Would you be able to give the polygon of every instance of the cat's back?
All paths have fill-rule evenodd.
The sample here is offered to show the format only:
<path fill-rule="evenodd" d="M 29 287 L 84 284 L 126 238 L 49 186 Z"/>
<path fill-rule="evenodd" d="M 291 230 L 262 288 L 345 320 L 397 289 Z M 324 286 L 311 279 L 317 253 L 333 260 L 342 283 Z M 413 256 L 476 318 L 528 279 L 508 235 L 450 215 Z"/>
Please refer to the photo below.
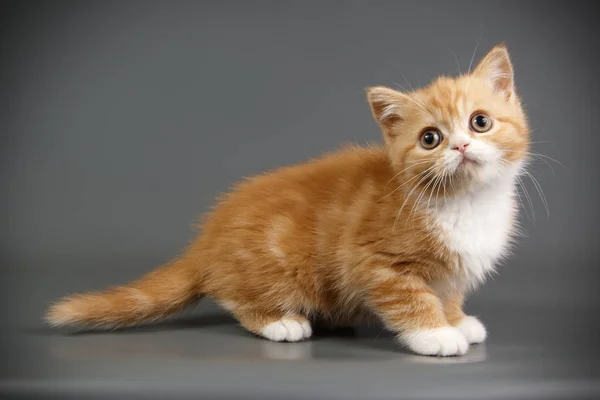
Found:
<path fill-rule="evenodd" d="M 205 216 L 203 227 L 205 232 L 230 228 L 235 229 L 249 229 L 264 230 L 266 225 L 308 225 L 315 222 L 318 213 L 330 208 L 333 203 L 339 208 L 349 204 L 357 193 L 364 191 L 365 183 L 373 190 L 379 190 L 374 188 L 384 187 L 393 175 L 386 152 L 380 147 L 371 146 L 367 147 L 347 146 L 336 151 L 296 165 L 282 167 L 241 181 L 219 199 L 212 212 Z"/>
<path fill-rule="evenodd" d="M 262 174 L 245 179 L 235 185 L 232 191 L 226 194 L 221 200 L 223 206 L 232 205 L 242 203 L 247 207 L 265 202 L 271 205 L 282 202 L 286 204 L 294 200 L 298 201 L 303 196 L 309 196 L 305 200 L 313 203 L 326 200 L 331 196 L 335 196 L 340 188 L 360 185 L 364 180 L 385 182 L 391 176 L 391 168 L 385 151 L 379 147 L 370 147 L 348 146 L 336 151 L 300 164 L 282 167 Z"/>

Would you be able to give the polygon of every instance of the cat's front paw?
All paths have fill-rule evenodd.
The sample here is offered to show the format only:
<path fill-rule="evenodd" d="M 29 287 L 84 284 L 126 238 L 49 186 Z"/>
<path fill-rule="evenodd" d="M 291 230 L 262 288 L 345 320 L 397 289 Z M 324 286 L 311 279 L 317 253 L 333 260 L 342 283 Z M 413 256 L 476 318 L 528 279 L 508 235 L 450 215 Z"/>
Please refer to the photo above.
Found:
<path fill-rule="evenodd" d="M 456 326 L 463 334 L 467 340 L 471 344 L 481 343 L 486 340 L 487 335 L 486 328 L 476 317 L 472 316 L 465 316 Z"/>
<path fill-rule="evenodd" d="M 399 337 L 408 347 L 411 350 L 418 354 L 436 356 L 453 356 L 466 354 L 469 344 L 462 332 L 457 328 L 448 326 L 434 329 L 414 331 L 406 332 Z"/>

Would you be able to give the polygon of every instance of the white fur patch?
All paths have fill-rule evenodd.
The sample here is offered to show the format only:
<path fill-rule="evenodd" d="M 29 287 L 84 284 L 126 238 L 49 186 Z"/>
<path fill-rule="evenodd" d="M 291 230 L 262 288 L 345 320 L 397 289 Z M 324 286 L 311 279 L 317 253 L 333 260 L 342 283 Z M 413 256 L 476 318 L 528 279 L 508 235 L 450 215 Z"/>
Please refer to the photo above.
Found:
<path fill-rule="evenodd" d="M 418 354 L 436 356 L 451 356 L 462 355 L 466 353 L 469 347 L 467 340 L 458 328 L 450 327 L 442 327 L 435 329 L 407 332 L 402 334 L 400 338 L 408 347 L 409 349 Z"/>
<path fill-rule="evenodd" d="M 309 338 L 312 334 L 312 329 L 309 322 L 307 321 L 300 322 L 293 319 L 284 318 L 280 320 L 269 324 L 264 327 L 261 332 L 262 336 L 270 340 L 279 342 L 283 341 L 294 342 Z"/>
<path fill-rule="evenodd" d="M 466 284 L 470 286 L 483 281 L 488 273 L 492 271 L 495 263 L 506 253 L 513 229 L 513 216 L 515 212 L 514 177 L 518 172 L 514 171 L 506 176 L 483 185 L 459 197 L 441 199 L 429 209 L 436 225 L 441 229 L 441 241 L 453 252 L 458 256 L 458 272 L 466 278 Z"/>
<path fill-rule="evenodd" d="M 238 308 L 238 304 L 236 302 L 228 300 L 221 300 L 217 302 L 226 310 L 231 312 L 235 310 Z"/>
<path fill-rule="evenodd" d="M 476 317 L 472 316 L 467 316 L 461 320 L 457 327 L 463 334 L 467 340 L 470 344 L 477 343 L 481 343 L 486 340 L 487 335 L 486 328 Z"/>

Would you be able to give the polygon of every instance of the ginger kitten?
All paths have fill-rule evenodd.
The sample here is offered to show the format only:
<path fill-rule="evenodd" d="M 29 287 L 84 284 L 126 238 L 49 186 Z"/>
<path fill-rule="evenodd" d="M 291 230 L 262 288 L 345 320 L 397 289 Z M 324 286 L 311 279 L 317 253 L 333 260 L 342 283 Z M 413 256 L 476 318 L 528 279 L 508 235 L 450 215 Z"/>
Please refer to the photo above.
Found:
<path fill-rule="evenodd" d="M 465 354 L 470 344 L 486 340 L 485 325 L 462 311 L 465 294 L 483 280 L 506 253 L 515 228 L 516 208 L 515 182 L 524 162 L 529 144 L 528 125 L 513 83 L 513 70 L 506 47 L 498 45 L 487 54 L 472 73 L 453 78 L 441 77 L 427 87 L 406 94 L 384 87 L 368 88 L 367 97 L 373 114 L 384 135 L 384 147 L 350 147 L 308 163 L 280 169 L 239 183 L 231 193 L 224 195 L 202 224 L 202 232 L 177 259 L 129 284 L 100 292 L 69 296 L 51 307 L 46 317 L 51 326 L 80 325 L 116 328 L 161 319 L 208 295 L 236 317 L 246 330 L 274 341 L 297 341 L 311 337 L 311 320 L 349 321 L 373 313 L 410 349 L 418 354 L 448 356 Z"/>

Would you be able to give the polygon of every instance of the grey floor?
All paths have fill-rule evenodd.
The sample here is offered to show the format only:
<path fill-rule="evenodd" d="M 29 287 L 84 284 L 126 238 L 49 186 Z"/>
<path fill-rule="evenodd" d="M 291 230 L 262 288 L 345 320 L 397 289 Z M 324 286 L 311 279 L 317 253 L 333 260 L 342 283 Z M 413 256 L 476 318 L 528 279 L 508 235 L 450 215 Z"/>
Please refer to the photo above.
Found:
<path fill-rule="evenodd" d="M 91 332 L 55 331 L 44 326 L 39 319 L 47 303 L 65 293 L 100 288 L 108 284 L 122 282 L 124 276 L 132 277 L 144 271 L 143 262 L 123 273 L 118 260 L 112 260 L 112 267 L 106 267 L 107 259 L 97 259 L 85 272 L 69 266 L 69 262 L 33 269 L 15 264 L 3 295 L 3 304 L 12 310 L 10 320 L 3 321 L 1 393 L 10 397 L 103 398 L 110 395 L 119 398 L 188 398 L 285 399 L 324 398 L 339 399 L 452 398 L 461 399 L 600 398 L 598 334 L 588 330 L 589 318 L 594 318 L 598 310 L 565 304 L 561 306 L 526 305 L 506 297 L 498 301 L 476 299 L 468 310 L 484 319 L 490 331 L 489 342 L 473 347 L 466 356 L 451 358 L 432 358 L 413 355 L 396 345 L 392 335 L 377 326 L 362 326 L 331 331 L 318 328 L 313 339 L 302 343 L 274 343 L 253 336 L 242 330 L 234 320 L 207 301 L 173 319 L 154 325 L 113 332 Z M 26 294 L 21 289 L 25 284 L 31 288 Z"/>

